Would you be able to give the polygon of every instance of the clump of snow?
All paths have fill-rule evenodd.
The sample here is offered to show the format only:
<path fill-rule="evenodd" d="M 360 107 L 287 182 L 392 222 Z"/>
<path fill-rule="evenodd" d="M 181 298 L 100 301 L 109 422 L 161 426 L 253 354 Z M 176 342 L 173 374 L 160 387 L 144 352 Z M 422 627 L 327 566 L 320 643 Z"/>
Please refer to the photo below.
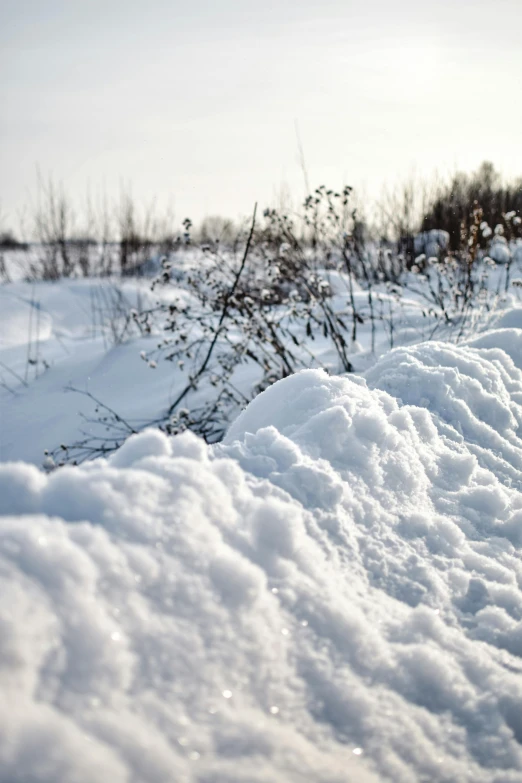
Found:
<path fill-rule="evenodd" d="M 488 252 L 488 256 L 497 263 L 502 264 L 507 264 L 511 261 L 512 255 L 509 245 L 505 237 L 500 234 L 495 234 L 491 242 Z"/>
<path fill-rule="evenodd" d="M 44 473 L 24 462 L 0 465 L 0 571 L 5 599 L 0 605 L 0 679 L 4 698 L 0 707 L 0 779 L 12 781 L 168 781 L 245 783 L 291 781 L 468 781 L 513 783 L 522 779 L 522 445 L 519 434 L 522 423 L 522 332 L 500 329 L 462 347 L 435 343 L 394 350 L 363 378 L 306 371 L 279 382 L 257 397 L 231 427 L 224 444 L 211 450 L 189 432 L 171 439 L 152 429 L 129 439 L 110 459 Z"/>
<path fill-rule="evenodd" d="M 428 231 L 417 234 L 414 238 L 414 250 L 417 256 L 422 254 L 429 258 L 439 258 L 441 252 L 446 251 L 449 247 L 449 243 L 450 237 L 448 232 L 438 229 L 433 229 Z"/>

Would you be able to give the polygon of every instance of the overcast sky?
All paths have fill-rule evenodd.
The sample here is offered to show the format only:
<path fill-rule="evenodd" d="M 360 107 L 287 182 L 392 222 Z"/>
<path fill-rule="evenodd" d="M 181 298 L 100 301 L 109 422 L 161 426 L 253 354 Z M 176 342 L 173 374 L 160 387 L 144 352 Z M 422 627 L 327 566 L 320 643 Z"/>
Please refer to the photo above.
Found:
<path fill-rule="evenodd" d="M 297 121 L 311 184 L 338 187 L 345 183 L 363 187 L 371 194 L 416 170 L 419 174 L 473 167 L 490 158 L 505 175 L 522 174 L 522 0 L 285 0 L 253 3 L 245 0 L 147 0 L 1 0 L 0 5 L 1 82 L 0 89 L 0 202 L 4 223 L 17 227 L 16 214 L 34 191 L 37 167 L 63 184 L 79 200 L 89 187 L 116 195 L 123 183 L 132 183 L 133 194 L 144 201 L 172 199 L 177 217 L 248 213 L 256 199 L 264 207 L 286 188 L 301 198 L 304 188 L 296 137 Z"/>

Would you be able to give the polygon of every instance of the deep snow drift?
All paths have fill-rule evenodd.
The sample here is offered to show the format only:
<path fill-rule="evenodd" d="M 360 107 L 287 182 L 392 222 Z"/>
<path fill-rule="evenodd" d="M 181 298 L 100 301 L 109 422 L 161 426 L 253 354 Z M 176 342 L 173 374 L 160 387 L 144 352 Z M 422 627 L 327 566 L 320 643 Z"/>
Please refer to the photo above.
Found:
<path fill-rule="evenodd" d="M 254 400 L 232 427 L 224 444 L 211 450 L 189 433 L 172 439 L 152 430 L 132 438 L 111 458 L 44 474 L 31 464 L 1 464 L 0 470 L 0 570 L 3 600 L 0 605 L 0 780 L 15 783 L 177 782 L 236 783 L 408 781 L 522 782 L 522 380 L 522 329 L 500 329 L 462 347 L 436 343 L 400 349 L 384 357 L 363 379 L 306 371 L 276 384 Z"/>

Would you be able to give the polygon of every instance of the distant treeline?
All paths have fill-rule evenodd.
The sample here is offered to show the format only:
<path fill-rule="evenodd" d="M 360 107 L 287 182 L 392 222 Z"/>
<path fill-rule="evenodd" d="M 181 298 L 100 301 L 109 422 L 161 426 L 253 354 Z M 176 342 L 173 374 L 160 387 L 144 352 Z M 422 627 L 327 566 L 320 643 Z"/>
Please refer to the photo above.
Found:
<path fill-rule="evenodd" d="M 38 179 L 36 206 L 29 212 L 30 218 L 21 229 L 19 240 L 11 230 L 0 228 L 0 250 L 27 250 L 29 236 L 41 250 L 33 248 L 32 277 L 51 279 L 78 274 L 87 275 L 135 274 L 142 270 L 151 258 L 158 258 L 191 243 L 219 243 L 221 247 L 231 248 L 240 243 L 245 228 L 222 216 L 209 216 L 196 226 L 187 218 L 180 224 L 169 210 L 160 211 L 155 203 L 142 210 L 130 195 L 124 192 L 114 204 L 104 198 L 96 202 L 88 199 L 82 210 L 77 210 L 63 187 Z M 458 173 L 443 182 L 409 182 L 386 194 L 377 205 L 357 204 L 357 231 L 360 242 L 396 242 L 398 250 L 406 255 L 408 267 L 413 263 L 415 234 L 433 229 L 445 230 L 449 236 L 449 251 L 460 252 L 480 214 L 480 221 L 492 228 L 504 225 L 508 242 L 515 235 L 509 233 L 514 224 L 508 216 L 522 216 L 522 178 L 504 181 L 491 163 L 485 162 L 472 174 Z M 305 209 L 313 205 L 319 191 L 314 191 L 303 207 L 283 209 L 292 222 L 295 235 L 305 244 L 315 241 L 313 227 L 314 220 Z M 485 247 L 487 234 L 479 234 L 479 247 Z M 357 203 L 350 187 L 350 205 Z M 321 186 L 325 193 L 334 193 Z"/>
<path fill-rule="evenodd" d="M 508 183 L 503 183 L 500 176 L 491 163 L 485 162 L 472 174 L 457 173 L 446 183 L 437 188 L 422 219 L 422 230 L 443 229 L 449 233 L 451 249 L 456 250 L 460 247 L 463 235 L 467 235 L 472 221 L 473 210 L 476 204 L 481 208 L 483 220 L 493 227 L 503 222 L 503 217 L 506 213 L 515 212 L 518 216 L 522 215 L 522 178 Z"/>

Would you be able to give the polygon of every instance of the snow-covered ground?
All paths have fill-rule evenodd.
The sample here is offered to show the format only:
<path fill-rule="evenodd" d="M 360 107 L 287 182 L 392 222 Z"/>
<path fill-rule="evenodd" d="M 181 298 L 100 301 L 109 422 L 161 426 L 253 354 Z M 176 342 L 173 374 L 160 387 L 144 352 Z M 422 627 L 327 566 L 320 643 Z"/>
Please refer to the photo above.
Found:
<path fill-rule="evenodd" d="M 307 371 L 275 384 L 252 403 L 231 428 L 224 444 L 211 450 L 189 433 L 171 439 L 153 430 L 134 437 L 109 459 L 44 474 L 32 465 L 16 463 L 0 466 L 2 595 L 2 692 L 0 756 L 2 779 L 13 781 L 349 781 L 522 781 L 522 560 L 522 449 L 518 434 L 522 421 L 522 330 L 495 331 L 464 348 L 430 343 L 387 356 L 364 379 Z"/>
<path fill-rule="evenodd" d="M 187 294 L 182 288 L 174 286 L 151 290 L 148 279 L 110 280 L 92 278 L 29 283 L 20 281 L 0 286 L 0 405 L 2 412 L 0 432 L 0 460 L 23 459 L 41 466 L 46 450 L 53 451 L 62 444 L 69 446 L 86 438 L 100 439 L 107 432 L 96 404 L 89 394 L 116 412 L 137 431 L 164 413 L 187 381 L 187 367 L 182 371 L 175 362 L 155 361 L 153 370 L 139 355 L 153 355 L 164 336 L 160 325 L 148 335 L 140 335 L 130 315 L 132 309 L 140 313 Z M 392 346 L 411 345 L 435 337 L 443 340 L 448 333 L 439 309 L 429 302 L 420 282 L 412 276 L 411 287 L 402 289 L 383 285 L 373 289 L 373 305 L 376 317 L 375 352 L 370 351 L 372 326 L 369 317 L 368 293 L 355 284 L 354 298 L 358 312 L 366 322 L 358 327 L 356 344 L 349 348 L 350 360 L 357 371 L 364 371 Z M 490 326 L 512 309 L 521 304 L 522 289 L 515 287 L 497 303 L 497 312 L 477 309 L 466 325 L 467 335 Z M 318 333 L 310 342 L 303 324 L 298 335 L 314 351 L 316 365 L 334 374 L 341 370 L 331 340 Z M 337 312 L 348 312 L 349 299 L 346 280 L 335 272 L 325 270 L 324 275 L 334 292 L 333 301 Z M 252 397 L 252 389 L 259 380 L 259 368 L 249 363 L 240 366 L 233 381 L 247 398 Z M 501 269 L 491 280 L 492 291 L 503 285 Z M 350 314 L 344 318 L 349 325 Z"/>
<path fill-rule="evenodd" d="M 1 419 L 0 510 L 0 691 L 0 780 L 12 783 L 100 783 L 239 783 L 409 781 L 520 783 L 522 776 L 522 314 L 513 293 L 482 333 L 459 344 L 422 341 L 431 328 L 416 299 L 401 307 L 393 352 L 385 351 L 388 333 L 379 333 L 380 358 L 375 364 L 367 352 L 368 331 L 361 330 L 361 351 L 352 357 L 360 374 L 334 376 L 320 370 L 306 370 L 277 383 L 255 399 L 232 424 L 222 445 L 209 447 L 189 433 L 170 438 L 153 429 L 134 436 L 109 458 L 46 473 L 39 469 L 43 451 L 91 426 L 77 418 L 85 398 L 63 389 L 68 385 L 89 391 L 123 415 L 144 421 L 168 406 L 179 380 L 168 362 L 151 369 L 138 356 L 155 338 L 121 334 L 125 321 L 113 301 L 145 306 L 150 295 L 144 283 L 128 281 L 105 307 L 89 280 L 57 284 L 14 284 L 0 288 L 3 327 L 0 336 Z"/>
<path fill-rule="evenodd" d="M 46 448 L 51 450 L 63 443 L 70 443 L 98 428 L 83 417 L 94 417 L 95 404 L 77 392 L 90 392 L 136 424 L 153 419 L 165 408 L 175 386 L 171 365 L 163 361 L 153 372 L 140 358 L 140 352 L 155 343 L 152 337 L 140 338 L 127 322 L 130 308 L 143 309 L 157 302 L 157 295 L 152 295 L 147 281 L 112 284 L 102 281 L 62 281 L 58 283 L 18 283 L 0 287 L 0 383 L 0 403 L 3 412 L 0 439 L 0 460 L 23 459 L 41 465 Z"/>

